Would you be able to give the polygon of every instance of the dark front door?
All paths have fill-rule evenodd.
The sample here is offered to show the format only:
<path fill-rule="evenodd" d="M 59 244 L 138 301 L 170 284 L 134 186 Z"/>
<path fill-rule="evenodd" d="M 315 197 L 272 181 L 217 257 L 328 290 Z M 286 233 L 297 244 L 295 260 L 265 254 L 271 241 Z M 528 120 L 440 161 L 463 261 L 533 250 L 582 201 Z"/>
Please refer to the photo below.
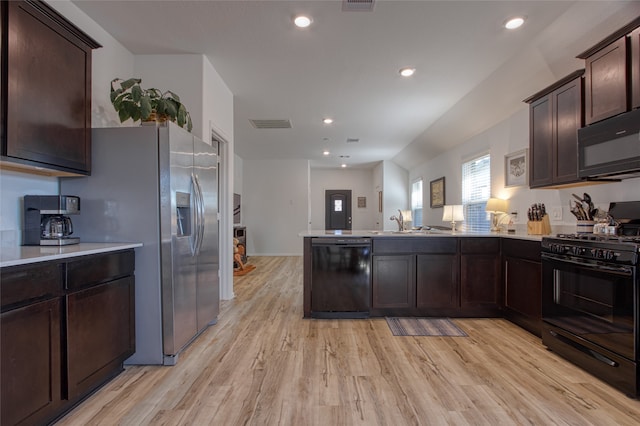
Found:
<path fill-rule="evenodd" d="M 351 217 L 351 190 L 326 190 L 325 195 L 325 230 L 352 230 Z"/>

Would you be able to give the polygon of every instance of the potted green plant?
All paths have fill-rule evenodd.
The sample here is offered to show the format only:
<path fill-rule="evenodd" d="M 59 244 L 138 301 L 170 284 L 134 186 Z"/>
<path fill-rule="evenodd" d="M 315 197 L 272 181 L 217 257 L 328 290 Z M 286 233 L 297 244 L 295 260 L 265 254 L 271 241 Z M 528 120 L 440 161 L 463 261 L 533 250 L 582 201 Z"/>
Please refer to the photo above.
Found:
<path fill-rule="evenodd" d="M 193 126 L 190 115 L 186 108 L 181 102 L 179 96 L 171 91 L 163 92 L 157 88 L 142 89 L 140 78 L 132 78 L 125 80 L 118 78 L 111 81 L 110 99 L 122 123 L 130 118 L 134 121 L 153 121 L 162 122 L 169 120 L 174 122 L 191 132 Z"/>

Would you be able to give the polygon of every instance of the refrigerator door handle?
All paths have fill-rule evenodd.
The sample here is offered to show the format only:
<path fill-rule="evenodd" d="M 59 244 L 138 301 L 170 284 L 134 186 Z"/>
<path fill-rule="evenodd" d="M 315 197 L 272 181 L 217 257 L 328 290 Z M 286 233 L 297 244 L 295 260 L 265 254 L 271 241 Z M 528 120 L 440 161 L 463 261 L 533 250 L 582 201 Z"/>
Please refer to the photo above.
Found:
<path fill-rule="evenodd" d="M 196 178 L 200 194 L 201 202 L 201 233 L 199 241 L 199 245 L 198 252 L 202 248 L 206 226 L 206 215 L 205 204 L 204 193 L 201 185 L 200 180 L 196 174 Z"/>
<path fill-rule="evenodd" d="M 196 255 L 198 255 L 202 246 L 204 236 L 205 224 L 205 217 L 204 198 L 200 182 L 197 175 L 195 175 L 195 187 L 197 192 L 198 208 L 197 213 L 199 216 L 199 218 L 196 231 L 198 235 L 198 243 L 196 247 Z"/>
<path fill-rule="evenodd" d="M 199 230 L 200 226 L 200 203 L 198 191 L 198 187 L 195 175 L 192 172 L 191 177 L 192 188 L 193 202 L 193 210 L 194 224 L 193 241 L 191 245 L 191 252 L 192 256 L 197 256 L 199 249 L 199 240 L 200 234 Z"/>

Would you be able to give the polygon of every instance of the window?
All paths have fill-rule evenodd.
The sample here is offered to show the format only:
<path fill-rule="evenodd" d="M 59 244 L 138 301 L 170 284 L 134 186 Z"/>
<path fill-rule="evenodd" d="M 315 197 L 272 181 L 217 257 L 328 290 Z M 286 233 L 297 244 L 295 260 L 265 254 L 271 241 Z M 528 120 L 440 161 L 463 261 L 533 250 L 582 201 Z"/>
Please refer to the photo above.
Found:
<path fill-rule="evenodd" d="M 413 221 L 413 226 L 422 226 L 423 222 L 422 216 L 423 200 L 423 191 L 422 178 L 421 178 L 413 182 L 412 186 L 411 197 L 411 205 Z"/>
<path fill-rule="evenodd" d="M 491 191 L 490 182 L 490 155 L 486 154 L 463 163 L 462 168 L 462 203 L 464 207 L 465 227 L 466 231 L 489 231 L 491 227 L 490 216 L 485 210 L 486 203 L 490 196 Z"/>

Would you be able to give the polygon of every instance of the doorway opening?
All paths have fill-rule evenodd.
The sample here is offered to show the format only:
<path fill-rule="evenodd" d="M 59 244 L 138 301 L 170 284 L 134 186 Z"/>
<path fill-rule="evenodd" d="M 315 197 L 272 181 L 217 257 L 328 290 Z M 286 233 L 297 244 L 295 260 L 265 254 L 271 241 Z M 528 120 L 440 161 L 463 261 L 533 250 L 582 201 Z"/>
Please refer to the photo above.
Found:
<path fill-rule="evenodd" d="M 351 190 L 325 190 L 325 230 L 352 230 L 351 202 Z"/>

